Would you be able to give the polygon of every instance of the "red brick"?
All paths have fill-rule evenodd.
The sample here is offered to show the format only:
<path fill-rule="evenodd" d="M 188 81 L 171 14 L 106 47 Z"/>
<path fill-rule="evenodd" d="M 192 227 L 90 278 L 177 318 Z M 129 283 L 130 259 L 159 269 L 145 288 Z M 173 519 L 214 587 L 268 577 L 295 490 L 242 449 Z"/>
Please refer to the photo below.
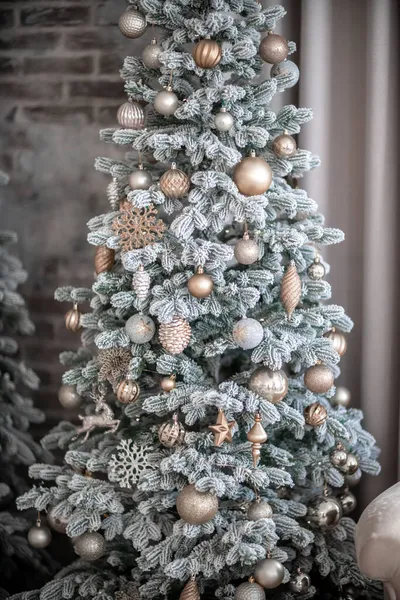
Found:
<path fill-rule="evenodd" d="M 0 75 L 4 75 L 19 74 L 22 70 L 22 65 L 21 60 L 15 57 L 0 57 Z"/>
<path fill-rule="evenodd" d="M 120 54 L 116 53 L 109 53 L 100 56 L 99 63 L 99 68 L 100 74 L 113 74 L 117 75 L 122 67 L 123 63 L 123 59 Z"/>
<path fill-rule="evenodd" d="M 78 57 L 28 57 L 24 59 L 24 72 L 27 74 L 56 73 L 64 75 L 65 74 L 88 74 L 92 72 L 93 68 L 93 58 L 90 56 L 80 56 Z"/>
<path fill-rule="evenodd" d="M 102 81 L 99 80 L 95 81 L 75 81 L 69 83 L 69 94 L 70 98 L 82 97 L 89 98 L 123 98 L 125 97 L 123 85 L 122 81 Z"/>
<path fill-rule="evenodd" d="M 61 38 L 61 34 L 52 32 L 24 33 L 14 31 L 11 33 L 3 34 L 0 39 L 0 50 L 29 50 L 29 52 L 36 51 L 49 51 L 54 49 L 58 44 Z"/>
<path fill-rule="evenodd" d="M 17 99 L 20 101 L 28 100 L 45 99 L 49 101 L 53 101 L 61 97 L 62 93 L 62 83 L 45 82 L 37 80 L 33 82 L 19 82 L 3 81 L 0 87 L 0 96 L 7 98 Z"/>
<path fill-rule="evenodd" d="M 13 27 L 14 23 L 14 11 L 11 9 L 2 9 L 4 10 L 0 10 L 0 28 L 9 28 Z"/>
<path fill-rule="evenodd" d="M 89 106 L 44 106 L 42 107 L 26 107 L 22 110 L 26 117 L 28 117 L 30 121 L 35 122 L 60 123 L 65 123 L 69 121 L 76 121 L 77 116 L 84 116 L 87 122 L 92 122 L 94 119 L 93 112 L 93 108 Z M 66 312 L 66 310 L 62 308 L 62 312 Z"/>
<path fill-rule="evenodd" d="M 25 26 L 76 26 L 88 24 L 90 20 L 90 10 L 88 7 L 74 6 L 69 7 L 46 7 L 42 8 L 38 7 L 28 8 L 21 9 L 20 20 L 22 25 Z"/>

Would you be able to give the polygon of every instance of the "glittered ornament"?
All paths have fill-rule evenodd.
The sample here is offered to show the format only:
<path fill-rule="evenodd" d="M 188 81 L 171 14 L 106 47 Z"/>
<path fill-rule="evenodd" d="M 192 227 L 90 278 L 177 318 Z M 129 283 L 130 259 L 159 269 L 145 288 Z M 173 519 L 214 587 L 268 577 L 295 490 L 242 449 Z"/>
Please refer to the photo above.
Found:
<path fill-rule="evenodd" d="M 332 344 L 333 349 L 342 357 L 345 353 L 347 349 L 347 342 L 346 338 L 343 333 L 336 331 L 334 327 L 333 329 L 328 332 L 324 334 L 324 337 L 330 340 Z"/>
<path fill-rule="evenodd" d="M 284 578 L 285 571 L 281 562 L 272 558 L 267 558 L 258 562 L 255 568 L 254 577 L 257 583 L 266 589 L 274 589 L 280 585 Z"/>
<path fill-rule="evenodd" d="M 342 509 L 338 500 L 333 497 L 324 495 L 319 497 L 318 497 L 311 501 L 308 506 L 306 519 L 309 525 L 316 528 L 319 528 L 324 531 L 331 530 L 337 526 L 342 516 Z"/>
<path fill-rule="evenodd" d="M 321 394 L 326 392 L 333 386 L 334 382 L 334 375 L 332 371 L 328 366 L 322 365 L 315 365 L 310 367 L 305 371 L 304 378 L 304 383 L 308 390 L 312 392 L 317 394 Z"/>
<path fill-rule="evenodd" d="M 193 276 L 188 279 L 187 286 L 189 291 L 191 295 L 199 299 L 208 297 L 212 292 L 214 285 L 212 278 L 208 274 L 204 273 L 204 270 L 202 266 L 199 266 Z"/>
<path fill-rule="evenodd" d="M 261 415 L 257 413 L 254 418 L 255 422 L 253 426 L 247 434 L 247 439 L 252 445 L 251 450 L 253 462 L 253 466 L 256 467 L 258 463 L 261 453 L 262 444 L 266 442 L 268 438 L 267 434 L 262 424 Z"/>
<path fill-rule="evenodd" d="M 358 468 L 356 472 L 351 474 L 350 473 L 345 475 L 345 482 L 348 487 L 354 487 L 358 485 L 361 479 L 362 475 L 362 471 Z"/>
<path fill-rule="evenodd" d="M 121 348 L 112 348 L 100 350 L 97 357 L 97 361 L 100 366 L 98 377 L 100 381 L 105 381 L 107 380 L 113 383 L 125 377 L 130 365 L 132 359 L 132 355 L 129 348 Z"/>
<path fill-rule="evenodd" d="M 320 262 L 320 257 L 317 255 L 314 259 L 313 263 L 311 263 L 307 269 L 307 274 L 310 279 L 314 281 L 318 281 L 322 279 L 325 275 L 325 269 L 324 265 Z"/>
<path fill-rule="evenodd" d="M 146 190 L 150 188 L 153 182 L 151 174 L 146 170 L 144 169 L 142 164 L 139 164 L 137 169 L 132 172 L 129 177 L 129 184 L 132 190 Z"/>
<path fill-rule="evenodd" d="M 288 390 L 288 380 L 286 374 L 281 370 L 274 371 L 266 367 L 258 367 L 252 374 L 249 381 L 249 389 L 255 393 L 261 396 L 274 404 L 275 404 L 284 398 Z"/>
<path fill-rule="evenodd" d="M 270 73 L 271 79 L 280 76 L 290 76 L 291 80 L 290 82 L 285 83 L 285 90 L 295 86 L 299 79 L 300 73 L 298 68 L 296 64 L 289 60 L 284 60 L 284 61 L 274 64 L 271 69 Z"/>
<path fill-rule="evenodd" d="M 47 515 L 47 521 L 51 528 L 59 533 L 65 534 L 69 520 L 69 517 L 55 515 L 56 508 L 52 507 L 49 511 Z"/>
<path fill-rule="evenodd" d="M 132 288 L 135 292 L 138 299 L 145 300 L 147 297 L 150 289 L 151 281 L 150 275 L 145 271 L 143 265 L 140 265 L 138 269 L 132 278 Z"/>
<path fill-rule="evenodd" d="M 270 188 L 272 181 L 272 170 L 268 163 L 262 158 L 256 156 L 254 151 L 252 151 L 250 156 L 243 158 L 235 167 L 233 173 L 232 178 L 238 189 L 241 194 L 248 196 L 260 195 L 266 192 Z"/>
<path fill-rule="evenodd" d="M 341 505 L 342 509 L 343 515 L 347 515 L 354 511 L 357 506 L 357 502 L 356 498 L 353 493 L 346 489 L 338 495 L 337 499 Z"/>
<path fill-rule="evenodd" d="M 179 600 L 200 600 L 200 594 L 196 579 L 193 575 L 186 584 L 183 589 L 179 597 Z"/>
<path fill-rule="evenodd" d="M 141 55 L 143 64 L 148 68 L 152 69 L 156 69 L 160 68 L 161 64 L 159 60 L 159 57 L 162 52 L 162 48 L 157 44 L 157 40 L 154 38 L 143 50 Z"/>
<path fill-rule="evenodd" d="M 222 445 L 225 441 L 230 442 L 232 441 L 232 428 L 236 425 L 235 421 L 228 422 L 224 413 L 222 409 L 219 409 L 216 423 L 207 427 L 214 433 L 214 446 L 218 447 Z"/>
<path fill-rule="evenodd" d="M 65 323 L 66 329 L 75 333 L 80 331 L 82 327 L 81 328 L 80 320 L 81 314 L 78 308 L 77 304 L 74 304 L 73 308 L 66 313 L 65 318 Z"/>
<path fill-rule="evenodd" d="M 262 39 L 260 45 L 259 50 L 259 54 L 263 61 L 271 64 L 275 64 L 283 61 L 287 58 L 289 51 L 288 41 L 280 35 L 272 33 L 270 33 Z"/>
<path fill-rule="evenodd" d="M 238 346 L 245 350 L 252 349 L 258 346 L 262 342 L 264 334 L 264 330 L 260 322 L 255 319 L 244 317 L 237 322 L 234 327 L 232 332 L 234 340 Z"/>
<path fill-rule="evenodd" d="M 273 514 L 273 511 L 270 505 L 266 501 L 262 501 L 258 498 L 250 504 L 247 510 L 247 518 L 252 521 L 257 521 L 260 519 L 271 518 Z"/>
<path fill-rule="evenodd" d="M 133 582 L 128 582 L 125 587 L 121 590 L 114 592 L 114 600 L 142 600 L 138 589 Z"/>
<path fill-rule="evenodd" d="M 50 529 L 42 524 L 39 517 L 36 524 L 29 529 L 27 537 L 29 543 L 33 548 L 40 549 L 46 548 L 50 544 L 52 540 L 52 535 Z"/>
<path fill-rule="evenodd" d="M 190 180 L 187 174 L 181 170 L 176 168 L 176 164 L 172 162 L 171 168 L 161 176 L 159 183 L 161 191 L 169 198 L 182 198 L 188 193 L 190 186 Z"/>
<path fill-rule="evenodd" d="M 176 377 L 175 375 L 171 375 L 167 377 L 163 377 L 160 382 L 160 386 L 163 391 L 168 393 L 172 391 L 172 390 L 176 388 Z"/>
<path fill-rule="evenodd" d="M 140 394 L 140 388 L 139 384 L 135 381 L 131 380 L 124 380 L 118 384 L 115 391 L 118 399 L 121 403 L 126 404 L 134 403 L 138 398 Z"/>
<path fill-rule="evenodd" d="M 336 447 L 330 454 L 330 461 L 333 466 L 337 468 L 341 468 L 342 467 L 346 464 L 346 459 L 347 461 L 348 454 L 344 447 L 339 443 Z"/>
<path fill-rule="evenodd" d="M 121 33 L 125 36 L 129 38 L 137 38 L 143 35 L 146 29 L 146 20 L 144 16 L 134 7 L 129 7 L 121 16 L 119 20 L 119 26 Z"/>
<path fill-rule="evenodd" d="M 215 40 L 205 39 L 198 42 L 193 49 L 192 54 L 195 62 L 198 67 L 205 69 L 209 69 L 213 68 L 218 65 L 222 57 L 222 49 L 220 45 Z"/>
<path fill-rule="evenodd" d="M 119 107 L 117 114 L 117 120 L 120 126 L 124 128 L 130 129 L 137 130 L 143 129 L 145 122 L 145 114 L 142 106 L 138 103 L 130 100 L 131 101 L 126 102 Z"/>
<path fill-rule="evenodd" d="M 299 571 L 292 576 L 289 583 L 289 588 L 293 593 L 300 594 L 305 594 L 309 590 L 311 583 L 310 577 L 306 574 L 299 570 Z"/>
<path fill-rule="evenodd" d="M 232 127 L 234 123 L 234 119 L 231 113 L 229 113 L 225 107 L 222 107 L 219 112 L 215 115 L 214 119 L 214 123 L 217 130 L 221 132 L 225 132 L 229 131 Z"/>
<path fill-rule="evenodd" d="M 304 415 L 305 421 L 309 426 L 313 427 L 317 427 L 322 425 L 327 419 L 327 411 L 325 407 L 321 404 L 316 402 L 308 406 L 304 410 Z"/>
<path fill-rule="evenodd" d="M 65 408 L 71 410 L 75 409 L 79 407 L 82 401 L 81 396 L 77 392 L 75 386 L 71 385 L 63 384 L 59 389 L 58 394 L 58 398 L 61 405 Z"/>
<path fill-rule="evenodd" d="M 174 114 L 177 109 L 179 105 L 179 100 L 177 95 L 173 91 L 170 85 L 165 88 L 165 89 L 158 92 L 155 98 L 154 103 L 154 107 L 155 111 L 164 116 L 170 116 Z"/>
<path fill-rule="evenodd" d="M 280 294 L 281 301 L 287 314 L 289 320 L 290 320 L 295 309 L 299 303 L 301 298 L 301 280 L 296 268 L 294 261 L 290 261 L 290 262 L 286 269 L 281 281 Z"/>
<path fill-rule="evenodd" d="M 179 420 L 177 415 L 175 412 L 171 420 L 164 422 L 160 427 L 158 431 L 158 435 L 160 443 L 167 448 L 171 448 L 175 446 L 180 445 L 184 442 L 185 434 L 185 428 Z"/>
<path fill-rule="evenodd" d="M 74 545 L 74 550 L 79 556 L 85 560 L 89 561 L 93 561 L 97 560 L 102 557 L 105 553 L 106 549 L 106 543 L 104 537 L 100 533 L 96 532 L 86 532 L 78 537 Z"/>
<path fill-rule="evenodd" d="M 331 399 L 331 403 L 335 406 L 341 406 L 347 408 L 349 405 L 351 401 L 351 394 L 349 390 L 347 388 L 339 386 L 340 387 L 337 387 L 334 395 Z"/>
<path fill-rule="evenodd" d="M 143 344 L 149 342 L 153 338 L 155 331 L 155 325 L 153 320 L 149 316 L 140 314 L 135 314 L 128 319 L 125 325 L 125 330 L 129 338 L 133 343 L 138 344 Z"/>
<path fill-rule="evenodd" d="M 191 328 L 186 319 L 176 316 L 168 323 L 162 323 L 159 328 L 159 339 L 161 344 L 166 351 L 173 355 L 180 354 L 189 344 L 191 336 Z"/>
<path fill-rule="evenodd" d="M 235 593 L 234 600 L 265 600 L 266 596 L 263 588 L 257 583 L 253 581 L 249 581 L 241 584 L 236 588 Z"/>
<path fill-rule="evenodd" d="M 340 470 L 347 475 L 352 475 L 356 473 L 358 471 L 359 467 L 359 462 L 357 458 L 354 454 L 348 452 L 347 457 L 345 463 L 342 465 Z"/>
<path fill-rule="evenodd" d="M 252 264 L 258 260 L 259 256 L 259 250 L 258 243 L 254 239 L 250 239 L 249 235 L 246 230 L 242 239 L 237 241 L 234 248 L 234 255 L 237 261 L 241 264 L 248 265 Z"/>
<path fill-rule="evenodd" d="M 192 483 L 184 487 L 177 497 L 176 504 L 177 511 L 180 517 L 189 524 L 198 525 L 203 524 L 209 521 L 215 516 L 218 511 L 218 501 L 217 497 L 209 492 L 199 492 Z"/>
<path fill-rule="evenodd" d="M 95 259 L 95 271 L 98 276 L 101 273 L 110 271 L 113 268 L 115 259 L 115 250 L 111 249 L 106 246 L 99 246 L 96 248 Z"/>
<path fill-rule="evenodd" d="M 297 150 L 297 146 L 296 142 L 293 137 L 286 133 L 279 135 L 274 139 L 273 144 L 273 150 L 276 155 L 281 158 L 287 158 L 291 157 L 295 154 Z"/>

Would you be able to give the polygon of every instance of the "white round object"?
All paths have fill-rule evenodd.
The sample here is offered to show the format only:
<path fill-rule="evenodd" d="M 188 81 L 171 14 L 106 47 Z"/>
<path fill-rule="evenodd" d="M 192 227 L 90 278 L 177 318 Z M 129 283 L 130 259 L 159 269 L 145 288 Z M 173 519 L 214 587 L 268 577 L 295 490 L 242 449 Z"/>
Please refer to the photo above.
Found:
<path fill-rule="evenodd" d="M 149 189 L 153 182 L 151 174 L 147 171 L 140 167 L 132 172 L 129 178 L 129 184 L 132 190 L 145 190 Z"/>
<path fill-rule="evenodd" d="M 154 109 L 160 114 L 165 116 L 169 116 L 174 114 L 177 109 L 179 105 L 179 100 L 176 94 L 169 87 L 159 92 L 158 93 L 154 101 Z"/>
<path fill-rule="evenodd" d="M 119 26 L 121 33 L 125 36 L 129 38 L 137 38 L 141 36 L 145 31 L 147 26 L 145 17 L 134 7 L 130 7 L 122 14 L 119 20 Z"/>
<path fill-rule="evenodd" d="M 232 127 L 234 123 L 233 117 L 225 108 L 221 108 L 220 112 L 216 113 L 214 120 L 215 126 L 218 131 L 223 132 L 229 131 Z"/>
<path fill-rule="evenodd" d="M 153 338 L 155 331 L 155 325 L 153 320 L 148 316 L 139 314 L 135 314 L 128 319 L 125 325 L 125 330 L 130 340 L 134 343 L 139 344 L 143 344 L 149 342 Z"/>
<path fill-rule="evenodd" d="M 144 65 L 148 68 L 152 69 L 156 69 L 160 68 L 161 64 L 159 60 L 159 57 L 163 50 L 157 43 L 156 39 L 153 39 L 151 43 L 144 48 L 142 52 L 142 60 Z"/>
<path fill-rule="evenodd" d="M 254 239 L 250 239 L 248 235 L 244 235 L 243 238 L 237 241 L 234 248 L 234 255 L 237 261 L 241 264 L 248 265 L 252 264 L 258 260 L 259 256 L 259 250 L 258 243 Z"/>
<path fill-rule="evenodd" d="M 263 341 L 264 331 L 260 322 L 252 318 L 243 318 L 235 324 L 233 331 L 233 337 L 238 346 L 245 350 L 252 349 L 259 345 Z"/>
<path fill-rule="evenodd" d="M 139 103 L 132 101 L 128 101 L 121 105 L 118 110 L 117 115 L 117 119 L 119 124 L 123 127 L 129 129 L 133 129 L 138 130 L 143 128 L 145 123 L 145 115 L 144 111 L 142 107 Z"/>
<path fill-rule="evenodd" d="M 298 83 L 299 78 L 300 74 L 298 66 L 290 60 L 284 60 L 284 61 L 277 63 L 273 65 L 270 72 L 270 76 L 273 78 L 280 76 L 288 76 L 291 78 L 290 82 L 285 84 L 285 89 L 291 88 Z"/>

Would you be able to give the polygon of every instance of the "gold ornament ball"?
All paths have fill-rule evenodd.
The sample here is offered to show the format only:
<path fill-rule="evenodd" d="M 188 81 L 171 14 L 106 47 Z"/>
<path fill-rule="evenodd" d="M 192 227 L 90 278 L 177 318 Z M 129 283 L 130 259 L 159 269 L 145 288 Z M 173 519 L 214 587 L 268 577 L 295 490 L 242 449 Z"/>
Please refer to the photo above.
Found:
<path fill-rule="evenodd" d="M 211 520 L 218 513 L 218 500 L 216 496 L 208 492 L 199 492 L 192 483 L 184 487 L 177 497 L 176 504 L 177 511 L 180 517 L 189 524 L 198 525 L 203 524 Z"/>
<path fill-rule="evenodd" d="M 185 435 L 185 429 L 181 422 L 178 419 L 176 413 L 171 420 L 167 421 L 160 426 L 158 433 L 159 440 L 162 445 L 168 448 L 171 448 L 177 445 L 181 445 L 184 441 Z"/>
<path fill-rule="evenodd" d="M 239 263 L 244 265 L 248 265 L 252 264 L 258 260 L 259 256 L 259 250 L 258 243 L 254 239 L 250 239 L 248 234 L 244 233 L 243 238 L 236 243 L 234 249 L 234 255 L 236 259 Z"/>
<path fill-rule="evenodd" d="M 248 196 L 260 195 L 264 193 L 270 188 L 272 181 L 272 170 L 268 163 L 263 158 L 253 155 L 243 158 L 235 167 L 233 173 L 233 180 L 241 194 Z"/>
<path fill-rule="evenodd" d="M 138 398 L 140 394 L 140 388 L 139 384 L 135 381 L 131 380 L 125 380 L 118 384 L 116 390 L 116 394 L 119 401 L 124 404 L 129 404 L 135 402 Z"/>
<path fill-rule="evenodd" d="M 195 297 L 200 299 L 208 297 L 212 293 L 214 285 L 212 278 L 208 274 L 204 273 L 203 267 L 198 267 L 196 274 L 189 278 L 187 285 L 189 291 L 191 295 Z"/>
<path fill-rule="evenodd" d="M 183 318 L 176 316 L 175 315 L 170 323 L 162 323 L 159 328 L 159 339 L 161 344 L 166 351 L 173 355 L 180 354 L 189 344 L 191 336 L 191 328 L 189 323 Z"/>
<path fill-rule="evenodd" d="M 343 333 L 339 332 L 335 330 L 332 330 L 324 334 L 324 337 L 328 339 L 332 342 L 332 346 L 335 351 L 342 357 L 345 353 L 347 349 L 347 342 L 346 338 Z"/>
<path fill-rule="evenodd" d="M 176 168 L 175 162 L 173 163 L 170 169 L 163 174 L 159 182 L 161 191 L 169 198 L 182 198 L 187 194 L 190 188 L 190 180 L 187 174 L 181 170 Z"/>
<path fill-rule="evenodd" d="M 271 558 L 267 558 L 258 562 L 255 568 L 254 577 L 257 583 L 266 589 L 274 589 L 280 585 L 284 578 L 285 571 L 282 563 L 275 559 Z"/>
<path fill-rule="evenodd" d="M 58 398 L 60 403 L 64 408 L 73 410 L 79 407 L 82 400 L 81 396 L 77 392 L 75 386 L 69 385 L 63 384 L 65 385 L 60 386 L 58 393 Z"/>
<path fill-rule="evenodd" d="M 96 248 L 95 259 L 95 271 L 98 276 L 101 273 L 110 271 L 113 267 L 115 259 L 115 250 L 111 249 L 106 246 L 99 246 Z"/>
<path fill-rule="evenodd" d="M 304 382 L 307 389 L 314 393 L 319 394 L 325 393 L 333 386 L 334 382 L 334 376 L 332 370 L 328 367 L 324 365 L 315 365 L 310 367 L 305 371 L 304 378 Z"/>
<path fill-rule="evenodd" d="M 119 26 L 121 33 L 125 36 L 129 38 L 137 38 L 141 36 L 145 32 L 146 28 L 146 20 L 144 16 L 140 13 L 133 7 L 126 10 L 121 16 L 119 20 Z"/>
<path fill-rule="evenodd" d="M 345 477 L 345 482 L 348 487 L 355 487 L 360 482 L 362 475 L 362 470 L 358 468 L 356 472 L 352 474 L 347 474 Z"/>
<path fill-rule="evenodd" d="M 288 134 L 281 134 L 274 139 L 273 144 L 273 150 L 275 154 L 279 157 L 284 158 L 289 158 L 293 156 L 297 150 L 297 146 L 296 142 L 293 137 Z"/>
<path fill-rule="evenodd" d="M 331 400 L 331 403 L 335 406 L 342 406 L 346 409 L 348 407 L 351 401 L 351 396 L 350 392 L 347 388 L 338 386 L 336 390 L 335 394 Z"/>
<path fill-rule="evenodd" d="M 266 596 L 263 588 L 257 583 L 253 581 L 249 581 L 241 584 L 236 588 L 235 593 L 234 600 L 265 600 Z"/>
<path fill-rule="evenodd" d="M 67 330 L 71 331 L 76 333 L 80 331 L 82 327 L 81 328 L 80 320 L 81 314 L 76 305 L 66 313 L 65 318 L 65 325 Z"/>
<path fill-rule="evenodd" d="M 314 258 L 314 260 L 312 264 L 307 268 L 307 274 L 310 279 L 314 281 L 318 281 L 322 279 L 325 275 L 325 268 L 323 264 L 321 262 L 319 256 Z"/>
<path fill-rule="evenodd" d="M 305 408 L 304 413 L 305 422 L 312 427 L 317 427 L 322 425 L 326 421 L 327 417 L 327 411 L 325 407 L 319 403 L 317 401 Z"/>
<path fill-rule="evenodd" d="M 148 190 L 151 186 L 153 182 L 152 177 L 149 171 L 145 170 L 142 165 L 139 165 L 138 169 L 135 169 L 131 174 L 129 178 L 129 184 L 132 190 Z"/>
<path fill-rule="evenodd" d="M 163 391 L 168 393 L 175 389 L 176 387 L 176 377 L 173 375 L 167 377 L 163 377 L 160 382 L 160 386 Z"/>
<path fill-rule="evenodd" d="M 179 105 L 179 100 L 177 95 L 173 91 L 171 86 L 167 86 L 165 89 L 158 92 L 155 98 L 154 103 L 154 107 L 155 111 L 164 116 L 170 116 L 174 114 L 177 109 Z"/>
<path fill-rule="evenodd" d="M 286 375 L 282 370 L 273 371 L 267 367 L 258 367 L 253 373 L 250 378 L 249 385 L 250 390 L 266 399 L 274 404 L 275 404 L 281 400 L 286 396 L 288 389 L 288 380 Z"/>
<path fill-rule="evenodd" d="M 69 517 L 59 516 L 54 515 L 55 507 L 52 507 L 49 511 L 47 515 L 47 521 L 51 528 L 59 533 L 65 534 L 68 525 Z"/>
<path fill-rule="evenodd" d="M 27 536 L 29 544 L 34 548 L 39 549 L 44 549 L 50 544 L 52 540 L 52 536 L 51 532 L 49 528 L 41 524 L 36 523 L 29 531 Z"/>
<path fill-rule="evenodd" d="M 252 521 L 257 521 L 260 519 L 271 518 L 273 514 L 273 511 L 270 505 L 265 501 L 256 500 L 249 505 L 247 512 L 247 518 Z"/>
<path fill-rule="evenodd" d="M 259 53 L 262 60 L 270 64 L 275 64 L 280 62 L 286 59 L 289 53 L 289 49 L 288 42 L 280 35 L 271 33 L 264 37 L 261 42 L 259 49 Z"/>
<path fill-rule="evenodd" d="M 222 57 L 222 49 L 218 43 L 213 40 L 205 39 L 198 42 L 195 46 L 192 53 L 194 59 L 197 66 L 204 69 L 209 69 L 213 68 L 218 65 Z"/>

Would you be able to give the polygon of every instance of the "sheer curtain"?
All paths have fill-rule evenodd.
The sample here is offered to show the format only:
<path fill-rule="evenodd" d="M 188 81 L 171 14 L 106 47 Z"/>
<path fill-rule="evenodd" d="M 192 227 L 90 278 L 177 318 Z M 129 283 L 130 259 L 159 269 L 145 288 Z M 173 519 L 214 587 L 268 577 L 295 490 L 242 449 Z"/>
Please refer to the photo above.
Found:
<path fill-rule="evenodd" d="M 400 356 L 398 339 L 400 331 L 397 307 L 400 287 L 399 282 L 398 254 L 400 249 L 399 231 L 399 116 L 399 4 L 397 0 L 290 0 L 284 3 L 288 13 L 280 32 L 297 42 L 298 51 L 294 58 L 299 65 L 301 73 L 300 84 L 280 100 L 314 108 L 314 120 L 303 128 L 298 144 L 320 155 L 323 166 L 306 176 L 302 184 L 319 204 L 328 225 L 342 228 L 346 234 L 346 241 L 323 252 L 331 265 L 330 281 L 333 289 L 333 302 L 343 305 L 356 323 L 349 339 L 349 349 L 343 360 L 340 382 L 352 391 L 352 406 L 363 408 L 365 415 L 365 425 L 376 437 L 381 448 L 382 475 L 378 478 L 365 477 L 360 489 L 362 506 L 399 479 L 399 388 Z"/>

